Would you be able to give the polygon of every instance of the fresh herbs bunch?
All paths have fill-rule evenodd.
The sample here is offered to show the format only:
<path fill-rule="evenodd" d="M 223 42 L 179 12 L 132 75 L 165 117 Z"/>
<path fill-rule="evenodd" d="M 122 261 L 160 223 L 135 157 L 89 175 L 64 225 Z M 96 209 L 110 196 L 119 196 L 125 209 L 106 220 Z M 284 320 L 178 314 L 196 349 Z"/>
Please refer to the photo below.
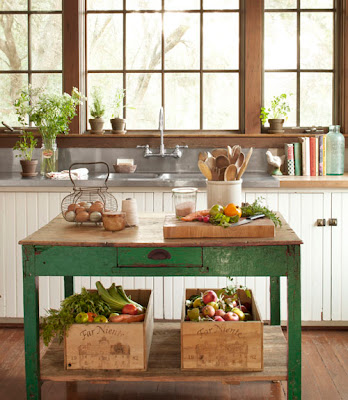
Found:
<path fill-rule="evenodd" d="M 44 139 L 55 139 L 57 135 L 62 133 L 67 134 L 69 131 L 69 125 L 72 120 L 77 114 L 77 108 L 82 102 L 84 98 L 76 88 L 73 88 L 71 96 L 67 93 L 61 94 L 47 94 L 42 91 L 29 86 L 28 89 L 22 91 L 19 97 L 14 104 L 18 117 L 18 121 L 23 125 L 27 124 L 27 117 L 29 117 L 29 121 L 34 123 L 38 128 L 40 133 Z"/>
<path fill-rule="evenodd" d="M 108 317 L 111 312 L 110 306 L 106 303 L 105 303 L 97 292 L 89 292 L 83 287 L 80 294 L 75 294 L 65 299 L 61 302 L 61 306 L 59 310 L 53 309 L 48 309 L 48 315 L 42 319 L 42 335 L 44 343 L 47 347 L 54 337 L 58 337 L 60 343 L 63 340 L 65 333 L 74 322 L 76 315 L 82 312 L 90 312 Z"/>
<path fill-rule="evenodd" d="M 37 140 L 36 140 L 31 132 L 26 132 L 24 131 L 20 138 L 15 144 L 12 150 L 16 150 L 20 152 L 20 154 L 16 154 L 16 157 L 20 157 L 24 160 L 31 161 L 32 159 L 32 155 L 33 151 L 37 144 Z"/>
<path fill-rule="evenodd" d="M 247 204 L 241 207 L 242 213 L 242 217 L 248 217 L 253 216 L 257 214 L 263 214 L 268 218 L 273 221 L 273 222 L 276 227 L 279 226 L 277 225 L 282 226 L 282 222 L 281 221 L 273 211 L 269 209 L 261 203 L 263 199 L 262 196 L 261 198 L 257 198 L 252 204 L 247 203 Z"/>
<path fill-rule="evenodd" d="M 230 225 L 235 223 L 238 222 L 239 218 L 239 216 L 237 215 L 230 217 L 229 217 L 222 213 L 217 213 L 216 215 L 212 217 L 211 215 L 210 220 L 210 222 L 215 225 L 221 226 L 225 228 L 229 227 Z"/>
<path fill-rule="evenodd" d="M 125 89 L 117 88 L 114 97 L 113 106 L 114 112 L 113 110 L 112 118 L 116 119 L 121 118 L 121 114 L 124 108 L 130 109 L 134 109 L 134 107 L 132 107 L 126 104 L 123 104 L 126 91 Z"/>

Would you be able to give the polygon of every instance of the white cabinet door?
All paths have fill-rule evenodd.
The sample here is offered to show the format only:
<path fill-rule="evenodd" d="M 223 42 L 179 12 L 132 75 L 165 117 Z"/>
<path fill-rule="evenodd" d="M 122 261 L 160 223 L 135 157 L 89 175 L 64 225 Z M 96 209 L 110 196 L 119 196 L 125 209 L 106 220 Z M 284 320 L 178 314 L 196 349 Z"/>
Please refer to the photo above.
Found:
<path fill-rule="evenodd" d="M 348 320 L 348 251 L 348 193 L 332 193 L 332 205 L 331 212 L 332 218 L 337 218 L 337 226 L 331 226 L 332 244 L 332 258 L 331 281 L 332 300 L 331 305 L 332 320 Z M 328 284 L 331 282 L 324 282 Z"/>
<path fill-rule="evenodd" d="M 329 244 L 324 242 L 326 232 L 324 228 L 316 225 L 317 218 L 324 218 L 325 211 L 330 209 L 325 202 L 330 199 L 322 193 L 290 193 L 286 192 L 270 193 L 254 193 L 246 192 L 246 201 L 250 203 L 259 197 L 264 198 L 264 202 L 270 209 L 277 210 L 282 214 L 291 227 L 304 242 L 301 249 L 302 320 L 307 321 L 319 321 L 322 319 L 323 299 L 323 267 L 324 244 L 327 248 Z M 264 319 L 270 319 L 269 300 L 269 279 L 258 277 L 256 278 L 246 278 L 245 284 L 253 290 Z M 286 278 L 281 278 L 281 319 L 286 321 L 287 317 L 286 304 L 287 306 L 287 291 Z"/>

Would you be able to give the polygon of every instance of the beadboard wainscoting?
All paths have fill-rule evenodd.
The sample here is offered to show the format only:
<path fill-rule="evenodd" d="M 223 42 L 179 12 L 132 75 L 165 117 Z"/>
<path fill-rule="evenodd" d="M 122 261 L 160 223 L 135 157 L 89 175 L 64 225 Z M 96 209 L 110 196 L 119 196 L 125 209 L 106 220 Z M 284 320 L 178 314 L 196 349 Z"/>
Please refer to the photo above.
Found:
<path fill-rule="evenodd" d="M 293 190 L 269 189 L 256 192 L 249 190 L 243 191 L 243 198 L 250 203 L 257 197 L 263 197 L 270 208 L 281 212 L 290 225 L 305 243 L 301 248 L 302 270 L 302 321 L 348 321 L 348 291 L 344 289 L 348 284 L 348 248 L 345 244 L 345 240 L 348 236 L 348 193 L 327 191 L 297 192 Z M 60 213 L 60 203 L 69 192 L 60 192 L 56 190 L 49 193 L 41 191 L 0 191 L 1 232 L 0 242 L 0 318 L 23 318 L 22 267 L 21 247 L 17 244 L 19 240 L 32 233 Z M 107 286 L 114 282 L 121 284 L 127 289 L 141 288 L 154 290 L 154 318 L 177 319 L 181 318 L 181 302 L 184 288 L 212 288 L 225 286 L 228 282 L 227 278 L 210 277 L 204 278 L 192 278 L 175 277 L 171 278 L 131 277 L 117 278 L 101 277 L 101 281 Z M 137 200 L 138 212 L 173 212 L 172 197 L 170 188 L 147 191 L 143 188 L 124 188 L 119 191 L 110 189 L 117 199 L 120 208 L 123 199 L 133 197 Z M 64 292 L 63 279 L 58 277 L 40 277 L 40 314 L 44 316 L 46 308 L 58 308 Z M 245 285 L 253 289 L 263 318 L 269 320 L 269 280 L 261 277 L 253 278 L 234 278 L 235 283 Z M 94 288 L 98 277 L 75 277 L 75 291 L 79 292 L 81 287 Z M 282 321 L 287 319 L 286 300 L 287 291 L 285 278 L 281 281 L 282 304 L 281 315 Z M 320 218 L 338 218 L 338 225 L 319 227 L 315 222 Z M 206 208 L 206 193 L 198 192 L 198 209 Z"/>

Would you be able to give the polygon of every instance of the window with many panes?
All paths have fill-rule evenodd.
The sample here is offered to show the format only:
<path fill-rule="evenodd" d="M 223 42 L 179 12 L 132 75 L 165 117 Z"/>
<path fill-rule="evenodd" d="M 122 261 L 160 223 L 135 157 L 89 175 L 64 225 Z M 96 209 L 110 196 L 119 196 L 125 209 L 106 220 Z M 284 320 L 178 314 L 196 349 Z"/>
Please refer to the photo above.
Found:
<path fill-rule="evenodd" d="M 11 125 L 19 125 L 14 111 L 13 104 L 21 89 L 27 87 L 29 83 L 34 87 L 39 87 L 51 92 L 62 92 L 62 0 L 1 0 L 0 6 L 0 121 L 4 121 Z"/>
<path fill-rule="evenodd" d="M 117 88 L 126 88 L 126 103 L 133 108 L 124 109 L 124 115 L 127 119 L 127 130 L 154 130 L 158 128 L 158 115 L 160 106 L 164 106 L 165 130 L 188 130 L 192 131 L 217 130 L 239 131 L 240 127 L 240 18 L 239 0 L 86 0 L 86 39 L 87 95 L 91 94 L 94 88 L 101 89 L 106 108 L 106 119 L 111 119 L 113 98 Z"/>
<path fill-rule="evenodd" d="M 283 93 L 293 94 L 290 98 L 291 111 L 285 125 L 295 127 L 327 126 L 333 124 L 335 117 L 335 72 L 336 66 L 334 46 L 336 13 L 334 0 L 264 0 L 264 71 L 263 90 L 264 104 L 269 104 L 273 96 Z"/>

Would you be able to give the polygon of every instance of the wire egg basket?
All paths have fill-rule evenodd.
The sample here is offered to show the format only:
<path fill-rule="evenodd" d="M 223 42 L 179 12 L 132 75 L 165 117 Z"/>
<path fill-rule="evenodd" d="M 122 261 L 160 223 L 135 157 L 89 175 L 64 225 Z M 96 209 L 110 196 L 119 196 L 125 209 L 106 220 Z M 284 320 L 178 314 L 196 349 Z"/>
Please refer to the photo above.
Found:
<path fill-rule="evenodd" d="M 107 183 L 110 173 L 108 165 L 104 162 L 92 162 L 88 163 L 75 163 L 70 166 L 69 171 L 69 175 L 70 179 L 73 184 L 73 192 L 63 199 L 61 205 L 62 214 L 65 220 L 69 222 L 73 222 L 79 224 L 87 223 L 100 224 L 102 221 L 103 212 L 116 212 L 118 208 L 118 204 L 116 199 L 112 194 L 108 193 L 108 188 Z M 104 186 L 98 187 L 77 187 L 71 173 L 72 167 L 78 165 L 95 165 L 98 164 L 102 164 L 106 166 L 107 170 L 107 174 L 104 182 Z"/>

